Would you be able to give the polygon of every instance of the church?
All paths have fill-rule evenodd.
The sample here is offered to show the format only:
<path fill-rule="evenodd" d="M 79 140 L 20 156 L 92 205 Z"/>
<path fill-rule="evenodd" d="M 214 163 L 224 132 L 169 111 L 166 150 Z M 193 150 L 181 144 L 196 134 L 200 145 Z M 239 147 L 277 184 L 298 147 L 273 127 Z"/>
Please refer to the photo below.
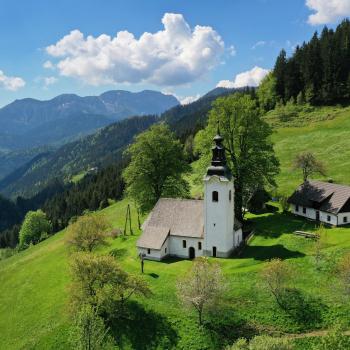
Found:
<path fill-rule="evenodd" d="M 145 259 L 161 260 L 169 256 L 192 259 L 198 256 L 229 257 L 234 249 L 239 246 L 242 241 L 242 224 L 236 220 L 234 213 L 234 188 L 233 177 L 226 164 L 225 148 L 222 144 L 223 140 L 218 129 L 217 135 L 213 139 L 215 144 L 212 148 L 212 161 L 204 177 L 204 200 L 196 200 L 165 198 L 160 198 L 142 226 L 142 234 L 137 242 L 138 253 Z"/>

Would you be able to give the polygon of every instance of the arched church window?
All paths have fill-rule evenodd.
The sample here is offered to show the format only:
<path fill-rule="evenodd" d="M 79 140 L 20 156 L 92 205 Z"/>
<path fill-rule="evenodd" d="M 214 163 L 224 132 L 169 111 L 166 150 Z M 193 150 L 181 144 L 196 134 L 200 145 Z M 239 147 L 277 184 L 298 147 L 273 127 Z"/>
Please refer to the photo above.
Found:
<path fill-rule="evenodd" d="M 219 196 L 217 191 L 213 191 L 212 194 L 212 201 L 214 202 L 218 202 Z"/>
<path fill-rule="evenodd" d="M 229 194 L 229 201 L 233 200 L 232 199 L 232 193 L 230 189 Z"/>

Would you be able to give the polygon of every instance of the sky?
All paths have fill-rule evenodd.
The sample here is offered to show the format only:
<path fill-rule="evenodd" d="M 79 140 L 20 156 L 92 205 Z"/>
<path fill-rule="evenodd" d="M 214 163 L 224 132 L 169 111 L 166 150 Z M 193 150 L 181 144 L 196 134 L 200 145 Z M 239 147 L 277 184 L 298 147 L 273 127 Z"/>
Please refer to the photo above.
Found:
<path fill-rule="evenodd" d="M 217 86 L 231 87 L 256 86 L 274 65 L 276 57 L 283 47 L 290 56 L 296 46 L 309 39 L 316 30 L 321 31 L 324 25 L 334 27 L 344 18 L 350 15 L 350 0 L 123 0 L 62 0 L 58 1 L 36 0 L 30 1 L 0 0 L 0 107 L 15 100 L 28 97 L 45 100 L 63 93 L 74 93 L 81 96 L 96 95 L 108 90 L 117 89 L 136 91 L 151 89 L 173 94 L 183 103 L 191 102 Z"/>

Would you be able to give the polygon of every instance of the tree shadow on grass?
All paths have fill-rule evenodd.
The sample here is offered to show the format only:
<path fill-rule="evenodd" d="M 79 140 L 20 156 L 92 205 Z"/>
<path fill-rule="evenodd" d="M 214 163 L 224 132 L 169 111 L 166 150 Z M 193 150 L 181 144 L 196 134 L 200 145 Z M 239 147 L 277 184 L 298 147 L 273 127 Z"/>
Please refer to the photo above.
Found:
<path fill-rule="evenodd" d="M 284 260 L 285 259 L 296 258 L 300 258 L 305 256 L 305 254 L 297 251 L 293 251 L 286 248 L 280 244 L 269 246 L 251 246 L 249 245 L 244 248 L 241 257 L 244 258 L 251 258 L 262 261 L 277 258 Z"/>
<path fill-rule="evenodd" d="M 143 307 L 136 302 L 129 302 L 124 317 L 116 318 L 110 322 L 109 326 L 117 344 L 120 349 L 129 348 L 140 350 L 156 349 L 175 349 L 178 341 L 178 336 L 176 331 L 165 317 L 153 311 L 144 309 Z"/>
<path fill-rule="evenodd" d="M 237 339 L 243 337 L 250 338 L 258 334 L 258 330 L 252 325 L 247 322 L 247 321 L 240 318 L 237 315 L 232 309 L 228 307 L 224 307 L 214 313 L 209 314 L 206 318 L 203 325 L 205 331 L 209 333 L 213 344 L 215 344 L 217 349 L 222 348 L 226 345 L 234 343 Z"/>
<path fill-rule="evenodd" d="M 256 217 L 250 220 L 254 225 L 257 231 L 259 236 L 270 238 L 277 238 L 285 233 L 292 233 L 297 230 L 315 230 L 319 225 L 315 222 L 308 221 L 307 219 L 300 218 L 289 213 L 278 213 L 274 213 L 274 214 Z"/>
<path fill-rule="evenodd" d="M 283 305 L 285 311 L 297 324 L 301 325 L 305 329 L 313 329 L 318 328 L 322 326 L 323 318 L 322 316 L 325 311 L 327 311 L 327 306 L 323 304 L 320 298 L 314 297 L 310 295 L 306 295 L 299 290 L 294 288 L 286 289 L 281 298 L 281 302 Z"/>

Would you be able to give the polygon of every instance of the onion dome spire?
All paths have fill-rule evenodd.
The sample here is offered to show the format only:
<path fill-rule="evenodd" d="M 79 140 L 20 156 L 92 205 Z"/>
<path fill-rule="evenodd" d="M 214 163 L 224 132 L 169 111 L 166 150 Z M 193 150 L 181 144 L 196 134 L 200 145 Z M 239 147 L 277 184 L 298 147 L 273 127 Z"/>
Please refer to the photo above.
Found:
<path fill-rule="evenodd" d="M 215 175 L 228 177 L 232 177 L 231 176 L 229 169 L 228 169 L 226 164 L 227 164 L 225 152 L 225 148 L 222 143 L 223 143 L 223 138 L 220 133 L 219 124 L 219 120 L 217 123 L 217 133 L 213 139 L 213 140 L 215 144 L 212 148 L 212 155 L 211 166 L 208 168 L 207 173 L 208 176 Z"/>

